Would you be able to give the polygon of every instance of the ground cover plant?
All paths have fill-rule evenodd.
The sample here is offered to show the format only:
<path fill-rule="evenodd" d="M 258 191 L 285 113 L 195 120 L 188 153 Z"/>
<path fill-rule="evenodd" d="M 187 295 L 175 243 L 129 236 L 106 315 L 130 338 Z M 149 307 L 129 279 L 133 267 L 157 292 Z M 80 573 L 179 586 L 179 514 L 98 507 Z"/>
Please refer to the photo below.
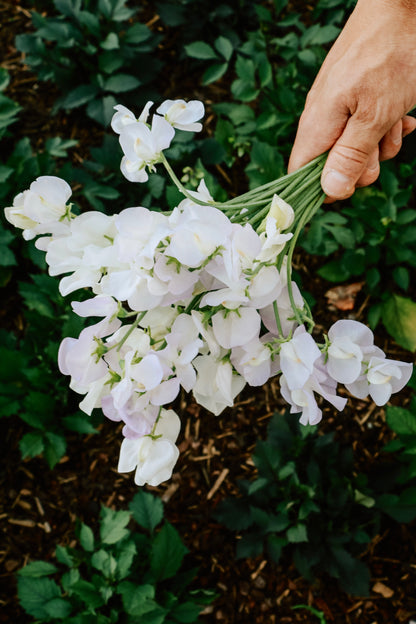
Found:
<path fill-rule="evenodd" d="M 313 582 L 302 579 L 286 551 L 276 566 L 260 553 L 235 561 L 234 540 L 226 540 L 223 526 L 213 519 L 212 511 L 228 495 L 237 495 L 237 480 L 257 478 L 251 459 L 258 438 L 266 439 L 266 426 L 272 413 L 285 410 L 273 381 L 268 387 L 244 392 L 225 419 L 216 419 L 181 394 L 172 406 L 184 413 L 184 429 L 178 441 L 182 455 L 170 485 L 159 486 L 155 492 L 167 501 L 166 514 L 182 536 L 200 569 L 195 587 L 216 588 L 217 602 L 206 607 L 202 621 L 292 622 L 329 621 L 371 623 L 375 621 L 409 622 L 415 616 L 414 589 L 414 479 L 412 428 L 414 406 L 407 391 L 386 413 L 363 398 L 337 418 L 326 406 L 320 435 L 336 431 L 336 444 L 352 446 L 357 472 L 368 474 L 371 495 L 383 511 L 379 530 L 359 559 L 371 572 L 370 593 L 365 599 L 340 591 L 335 582 L 319 572 Z M 308 6 L 284 2 L 213 3 L 200 21 L 190 17 L 199 13 L 197 1 L 159 2 L 157 14 L 147 2 L 124 23 L 104 16 L 111 3 L 100 2 L 101 29 L 105 21 L 113 33 L 139 25 L 161 64 L 158 80 L 136 91 L 144 104 L 150 89 L 166 98 L 178 98 L 178 80 L 187 100 L 201 98 L 208 102 L 208 124 L 202 136 L 184 137 L 166 153 L 184 184 L 195 189 L 204 176 L 213 195 L 220 201 L 278 177 L 283 173 L 305 94 L 330 42 L 335 38 L 351 6 L 337 0 L 321 1 Z M 29 561 L 52 560 L 57 544 L 70 545 L 77 516 L 97 534 L 101 504 L 124 510 L 134 494 L 131 481 L 114 473 L 120 432 L 94 415 L 92 422 L 79 413 L 76 396 L 68 394 L 54 364 L 59 343 L 64 335 L 77 336 L 83 327 L 70 316 L 36 248 L 21 243 L 11 228 L 3 221 L 1 233 L 2 335 L 2 484 L 5 494 L 0 513 L 4 546 L 1 551 L 4 585 L 0 621 L 28 622 L 17 603 L 15 572 Z M 102 111 L 104 99 L 115 96 L 101 80 L 91 100 L 66 111 L 55 105 L 63 87 L 33 75 L 14 45 L 14 35 L 28 35 L 54 21 L 70 7 L 88 12 L 87 3 L 5 2 L 1 39 L 5 49 L 1 111 L 4 104 L 1 179 L 2 204 L 7 205 L 39 175 L 57 175 L 69 180 L 82 211 L 94 208 L 110 216 L 126 205 L 173 207 L 179 202 L 176 188 L 157 173 L 147 189 L 129 196 L 131 184 L 120 181 L 118 142 L 103 125 L 85 121 L 80 112 L 91 103 Z M 338 311 L 327 308 L 324 293 L 330 288 L 364 281 L 350 314 L 375 328 L 376 338 L 392 359 L 411 360 L 411 324 L 402 323 L 405 315 L 411 322 L 413 301 L 411 210 L 413 203 L 412 139 L 408 139 L 409 152 L 385 168 L 380 183 L 355 195 L 352 200 L 315 216 L 318 234 L 305 231 L 304 248 L 317 244 L 310 256 L 299 250 L 294 255 L 297 282 L 307 284 L 316 321 L 326 327 L 340 318 Z M 87 41 L 93 38 L 87 29 L 68 17 L 68 23 L 82 35 L 77 59 L 88 66 Z M 81 69 L 74 77 L 73 90 L 98 73 L 95 64 L 88 75 Z M 58 49 L 60 43 L 39 34 L 39 48 Z M 386 336 L 379 318 L 400 346 Z M 123 55 L 123 73 L 131 72 Z M 408 231 L 400 250 L 396 242 Z M 33 24 L 31 9 L 41 17 Z M 226 188 L 226 196 L 218 195 L 221 185 Z M 331 299 L 341 306 L 342 295 Z M 137 94 L 128 90 L 121 97 Z"/>
<path fill-rule="evenodd" d="M 20 603 L 26 612 L 38 621 L 47 622 L 61 621 L 70 624 L 82 624 L 94 618 L 97 623 L 104 624 L 115 622 L 134 622 L 161 623 L 166 622 L 189 623 L 196 622 L 204 604 L 209 604 L 214 596 L 212 592 L 192 590 L 187 587 L 195 574 L 195 569 L 184 570 L 182 564 L 187 550 L 173 526 L 165 521 L 156 531 L 163 518 L 163 504 L 159 499 L 146 492 L 139 492 L 132 500 L 129 507 L 130 511 L 115 511 L 107 507 L 101 507 L 99 534 L 95 536 L 92 528 L 80 521 L 77 528 L 78 548 L 57 545 L 55 556 L 57 565 L 44 561 L 33 561 L 19 571 L 18 590 Z M 128 528 L 133 516 L 140 530 Z M 58 577 L 59 583 L 50 577 Z"/>

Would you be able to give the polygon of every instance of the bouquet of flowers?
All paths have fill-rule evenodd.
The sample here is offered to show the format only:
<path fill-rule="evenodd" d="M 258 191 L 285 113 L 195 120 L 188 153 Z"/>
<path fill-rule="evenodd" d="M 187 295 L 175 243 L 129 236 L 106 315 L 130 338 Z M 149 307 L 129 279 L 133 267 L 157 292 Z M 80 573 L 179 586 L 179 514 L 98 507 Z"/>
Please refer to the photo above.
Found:
<path fill-rule="evenodd" d="M 23 232 L 24 239 L 37 238 L 35 245 L 45 252 L 50 275 L 61 275 L 60 292 L 64 296 L 80 289 L 91 289 L 91 299 L 71 302 L 75 314 L 101 320 L 87 326 L 77 338 L 64 338 L 59 351 L 59 371 L 71 377 L 70 387 L 84 397 L 79 406 L 87 414 L 100 407 L 107 418 L 124 423 L 118 470 L 122 472 L 135 471 L 135 484 L 157 485 L 170 478 L 179 453 L 176 443 L 180 428 L 180 417 L 169 407 L 182 388 L 216 416 L 229 406 L 245 385 L 260 386 L 273 376 L 280 375 L 281 394 L 304 424 L 317 424 L 323 415 L 316 399 L 318 395 L 342 411 L 347 400 L 336 393 L 338 383 L 344 384 L 351 394 L 361 399 L 369 396 L 380 406 L 408 382 L 413 365 L 387 359 L 383 351 L 375 345 L 371 330 L 355 320 L 338 320 L 318 343 L 312 335 L 314 323 L 309 309 L 291 275 L 292 257 L 298 235 L 324 201 L 320 180 L 324 155 L 295 172 L 220 204 L 212 198 L 203 179 L 196 192 L 183 188 L 164 155 L 177 130 L 200 132 L 204 106 L 200 101 L 166 100 L 156 111 L 149 124 L 150 101 L 138 117 L 119 104 L 111 122 L 124 153 L 120 170 L 129 181 L 143 183 L 159 165 L 164 167 L 185 197 L 171 212 L 153 211 L 141 206 L 129 207 L 112 216 L 93 211 L 74 215 L 70 201 L 71 189 L 64 180 L 51 176 L 39 177 L 5 209 L 6 218 Z"/>

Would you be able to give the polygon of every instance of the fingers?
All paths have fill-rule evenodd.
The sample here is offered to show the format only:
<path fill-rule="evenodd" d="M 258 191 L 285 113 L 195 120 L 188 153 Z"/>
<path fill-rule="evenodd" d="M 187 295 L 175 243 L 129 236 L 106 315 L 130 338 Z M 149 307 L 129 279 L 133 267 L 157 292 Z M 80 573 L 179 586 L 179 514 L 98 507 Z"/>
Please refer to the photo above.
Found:
<path fill-rule="evenodd" d="M 380 142 L 380 159 L 381 161 L 390 159 L 396 156 L 400 149 L 402 144 L 403 128 L 403 121 L 399 119 L 392 127 L 384 136 Z"/>

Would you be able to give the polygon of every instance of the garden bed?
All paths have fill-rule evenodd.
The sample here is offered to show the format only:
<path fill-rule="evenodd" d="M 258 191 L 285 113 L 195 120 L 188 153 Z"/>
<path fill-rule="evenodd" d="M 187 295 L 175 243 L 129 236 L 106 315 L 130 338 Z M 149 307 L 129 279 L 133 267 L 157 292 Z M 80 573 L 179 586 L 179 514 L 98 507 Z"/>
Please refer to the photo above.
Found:
<path fill-rule="evenodd" d="M 180 415 L 183 424 L 179 440 L 180 456 L 172 480 L 156 488 L 146 487 L 164 500 L 166 518 L 174 525 L 189 550 L 189 561 L 199 567 L 195 587 L 215 590 L 217 597 L 201 616 L 203 622 L 274 624 L 319 621 L 308 606 L 321 612 L 321 622 L 373 624 L 406 623 L 416 618 L 416 522 L 401 524 L 384 516 L 378 533 L 360 557 L 371 570 L 370 596 L 351 596 L 340 590 L 335 580 L 323 574 L 312 585 L 300 576 L 288 554 L 277 565 L 264 556 L 239 560 L 235 558 L 236 536 L 214 519 L 214 513 L 221 500 L 238 492 L 237 483 L 242 478 L 253 479 L 257 474 L 251 457 L 258 439 L 264 439 L 271 415 L 286 411 L 277 382 L 273 381 L 258 389 L 244 389 L 234 407 L 216 418 L 183 393 L 173 406 Z M 51 471 L 42 457 L 22 459 L 18 444 L 28 427 L 16 417 L 1 419 L 0 529 L 1 533 L 0 567 L 0 623 L 27 624 L 28 617 L 19 606 L 16 595 L 16 572 L 29 561 L 40 559 L 53 562 L 56 544 L 72 545 L 76 518 L 95 526 L 102 505 L 125 510 L 136 492 L 132 476 L 116 473 L 122 427 L 112 422 L 99 423 L 99 434 L 83 435 L 67 433 L 65 452 Z M 11 81 L 6 94 L 23 106 L 24 112 L 3 141 L 7 154 L 18 138 L 29 136 L 35 149 L 43 146 L 44 137 L 76 138 L 80 143 L 70 152 L 74 164 L 83 163 L 89 147 L 101 144 L 102 130 L 75 111 L 51 116 L 50 109 L 56 97 L 56 87 L 50 82 L 39 82 L 23 63 L 14 45 L 14 35 L 30 31 L 30 1 L 0 3 L 2 64 L 10 73 Z M 342 413 L 335 416 L 331 408 L 325 407 L 321 432 L 335 432 L 337 441 L 352 448 L 357 472 L 375 472 L 384 455 L 382 449 L 394 435 L 386 424 L 384 411 L 369 400 L 350 400 Z M 357 296 L 345 304 L 345 285 L 332 289 L 315 274 L 323 260 L 298 252 L 294 266 L 316 301 L 314 313 L 318 329 L 346 316 L 365 322 L 370 299 L 358 285 Z M 164 97 L 201 97 L 210 104 L 220 101 L 227 92 L 227 83 L 222 81 L 206 86 L 202 96 L 195 77 L 179 70 L 171 47 L 166 44 L 158 49 L 172 78 L 163 84 Z M 24 314 L 22 297 L 18 293 L 18 283 L 25 279 L 32 266 L 26 256 L 3 287 L 1 327 L 20 338 L 27 332 L 30 322 Z M 229 170 L 215 163 L 210 169 L 235 193 L 242 191 L 247 154 Z M 411 360 L 409 352 L 396 345 L 379 324 L 375 341 L 394 359 Z M 164 32 L 152 11 L 151 3 L 147 3 L 148 22 L 155 32 Z M 393 398 L 396 405 L 408 406 L 410 390 Z M 71 395 L 67 402 L 74 406 L 78 400 Z M 213 125 L 213 112 L 209 106 L 208 117 Z M 208 122 L 208 135 L 213 132 Z M 58 376 L 57 368 L 50 374 Z"/>

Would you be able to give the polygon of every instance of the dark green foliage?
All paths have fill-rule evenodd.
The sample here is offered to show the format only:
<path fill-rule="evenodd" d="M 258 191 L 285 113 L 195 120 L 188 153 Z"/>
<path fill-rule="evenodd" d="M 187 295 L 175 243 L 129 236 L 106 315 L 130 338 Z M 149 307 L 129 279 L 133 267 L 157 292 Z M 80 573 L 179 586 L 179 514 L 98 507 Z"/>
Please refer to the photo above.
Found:
<path fill-rule="evenodd" d="M 386 406 L 386 420 L 388 425 L 397 436 L 385 446 L 384 450 L 388 452 L 390 456 L 386 462 L 379 461 L 377 472 L 372 478 L 374 491 L 379 494 L 376 498 L 376 504 L 383 511 L 399 522 L 412 522 L 416 517 L 416 397 L 413 395 L 408 409 L 396 406 Z M 414 387 L 414 380 L 410 382 Z"/>
<path fill-rule="evenodd" d="M 160 500 L 141 490 L 132 500 L 129 511 L 115 511 L 105 507 L 101 509 L 99 530 L 95 533 L 92 528 L 82 523 L 78 523 L 77 536 L 79 544 L 77 548 L 57 546 L 55 554 L 57 565 L 41 561 L 32 562 L 18 572 L 18 595 L 22 608 L 40 623 L 61 621 L 67 624 L 82 624 L 93 621 L 102 624 L 132 624 L 138 622 L 142 624 L 182 624 L 197 622 L 203 606 L 213 601 L 214 592 L 199 590 L 189 590 L 189 585 L 195 575 L 195 570 L 184 567 L 184 557 L 188 552 L 175 528 L 167 522 L 160 524 L 163 518 L 163 506 Z M 130 529 L 132 516 L 140 528 Z"/>
<path fill-rule="evenodd" d="M 55 103 L 55 110 L 61 109 L 70 110 L 86 106 L 86 114 L 100 124 L 106 125 L 112 117 L 114 104 L 128 101 L 123 94 L 140 89 L 141 95 L 139 105 L 144 104 L 146 97 L 151 95 L 151 90 L 144 86 L 154 81 L 161 67 L 161 63 L 156 57 L 155 51 L 160 38 L 149 30 L 146 25 L 137 21 L 137 10 L 127 6 L 126 0 L 54 0 L 55 15 L 44 15 L 33 11 L 32 18 L 35 33 L 17 35 L 16 47 L 25 54 L 25 61 L 41 80 L 52 80 L 60 89 L 62 95 Z"/>
<path fill-rule="evenodd" d="M 3 92 L 7 87 L 10 81 L 9 74 L 5 68 L 0 68 L 0 139 L 9 134 L 8 129 L 12 124 L 16 122 L 21 108 L 19 104 L 3 94 Z M 2 167 L 0 167 L 0 182 L 2 177 Z"/>
<path fill-rule="evenodd" d="M 237 557 L 254 557 L 265 551 L 275 562 L 279 561 L 283 551 L 289 551 L 299 572 L 311 581 L 317 573 L 325 573 L 337 579 L 345 591 L 362 595 L 368 593 L 369 572 L 363 562 L 356 558 L 374 533 L 379 516 L 372 508 L 375 502 L 368 493 L 365 478 L 354 473 L 352 451 L 339 446 L 332 434 L 319 435 L 315 427 L 303 427 L 298 424 L 298 415 L 274 415 L 270 423 L 267 440 L 257 442 L 253 458 L 258 474 L 255 480 L 239 482 L 241 498 L 226 500 L 219 505 L 215 518 L 240 534 L 237 546 Z"/>

